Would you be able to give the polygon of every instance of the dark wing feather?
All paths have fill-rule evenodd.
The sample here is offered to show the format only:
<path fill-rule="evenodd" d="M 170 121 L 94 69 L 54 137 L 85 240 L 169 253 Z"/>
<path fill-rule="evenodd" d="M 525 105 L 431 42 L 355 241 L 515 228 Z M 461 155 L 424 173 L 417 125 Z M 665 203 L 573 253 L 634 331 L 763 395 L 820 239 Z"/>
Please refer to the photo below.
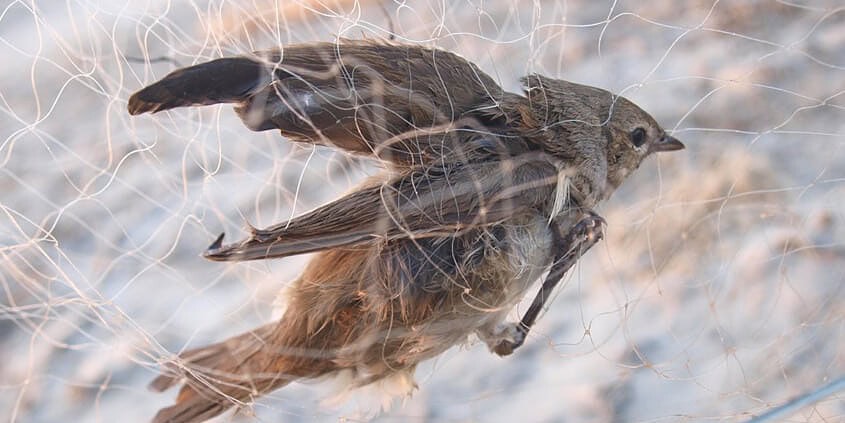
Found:
<path fill-rule="evenodd" d="M 533 154 L 526 154 L 506 161 L 486 161 L 449 167 L 410 171 L 386 183 L 364 188 L 285 223 L 259 230 L 254 228 L 249 238 L 231 245 L 222 245 L 218 241 L 205 253 L 205 257 L 217 261 L 241 261 L 281 257 L 358 244 L 380 238 L 402 238 L 444 236 L 453 236 L 464 230 L 497 224 L 529 209 L 550 210 L 558 180 L 558 172 L 552 163 Z"/>
<path fill-rule="evenodd" d="M 224 103 L 236 103 L 244 101 L 271 81 L 271 74 L 264 63 L 248 58 L 225 58 L 173 71 L 161 80 L 137 92 L 130 97 L 127 108 L 131 116 L 149 112 L 153 113 L 178 107 Z"/>
<path fill-rule="evenodd" d="M 432 132 L 443 133 L 445 129 L 460 127 L 484 130 L 495 119 L 503 120 L 504 116 L 498 108 L 503 98 L 519 97 L 503 92 L 496 82 L 471 63 L 452 53 L 436 49 L 362 41 L 345 40 L 337 44 L 319 43 L 286 46 L 282 49 L 259 52 L 252 56 L 221 59 L 175 71 L 152 85 L 134 94 L 129 100 L 128 109 L 131 114 L 161 111 L 176 107 L 220 103 L 236 103 L 236 110 L 246 126 L 254 130 L 278 129 L 292 140 L 334 146 L 351 152 L 370 155 L 399 164 L 418 163 Z"/>

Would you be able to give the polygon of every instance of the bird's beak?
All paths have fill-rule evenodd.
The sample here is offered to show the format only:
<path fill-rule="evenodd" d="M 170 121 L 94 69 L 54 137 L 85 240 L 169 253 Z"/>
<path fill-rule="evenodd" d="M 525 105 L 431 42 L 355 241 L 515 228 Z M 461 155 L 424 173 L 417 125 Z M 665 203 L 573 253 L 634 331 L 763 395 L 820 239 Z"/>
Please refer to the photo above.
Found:
<path fill-rule="evenodd" d="M 671 136 L 665 134 L 655 142 L 650 145 L 648 150 L 648 154 L 654 153 L 680 150 L 685 148 L 684 144 L 677 139 Z"/>

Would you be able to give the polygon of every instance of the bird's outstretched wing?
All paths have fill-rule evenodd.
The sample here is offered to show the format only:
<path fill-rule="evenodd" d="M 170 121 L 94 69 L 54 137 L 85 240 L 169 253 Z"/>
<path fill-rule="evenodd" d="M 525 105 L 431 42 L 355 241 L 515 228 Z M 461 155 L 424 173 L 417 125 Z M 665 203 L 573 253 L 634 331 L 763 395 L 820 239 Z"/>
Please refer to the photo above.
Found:
<path fill-rule="evenodd" d="M 287 222 L 264 229 L 252 229 L 249 238 L 230 245 L 222 245 L 222 234 L 205 253 L 206 258 L 218 261 L 241 261 L 281 257 L 358 244 L 376 239 L 442 237 L 454 236 L 465 230 L 497 224 L 529 209 L 552 210 L 561 174 L 551 162 L 530 153 L 504 161 L 485 161 L 442 168 L 433 167 L 409 171 L 385 183 L 366 187 Z"/>
<path fill-rule="evenodd" d="M 292 140 L 332 146 L 356 153 L 371 155 L 401 165 L 419 163 L 428 143 L 440 141 L 430 133 L 444 133 L 453 128 L 473 128 L 483 131 L 490 127 L 493 120 L 505 118 L 498 106 L 503 98 L 518 98 L 515 94 L 504 93 L 496 82 L 470 62 L 452 53 L 440 50 L 367 41 L 344 40 L 338 43 L 319 43 L 292 45 L 279 49 L 258 52 L 251 56 L 224 58 L 174 71 L 159 81 L 133 94 L 127 103 L 131 115 L 161 111 L 177 107 L 235 102 L 237 112 L 247 127 L 257 131 L 277 129 Z"/>

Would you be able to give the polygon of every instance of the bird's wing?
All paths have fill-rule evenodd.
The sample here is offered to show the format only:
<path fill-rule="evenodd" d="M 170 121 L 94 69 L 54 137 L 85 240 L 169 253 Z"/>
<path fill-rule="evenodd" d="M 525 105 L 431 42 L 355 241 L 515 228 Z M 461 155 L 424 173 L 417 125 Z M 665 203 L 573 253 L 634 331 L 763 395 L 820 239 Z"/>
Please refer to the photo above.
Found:
<path fill-rule="evenodd" d="M 130 114 L 161 111 L 177 107 L 223 103 L 235 103 L 237 111 L 246 126 L 256 131 L 277 129 L 293 140 L 333 146 L 355 153 L 370 155 L 401 165 L 418 163 L 420 151 L 425 151 L 430 132 L 443 133 L 445 128 L 485 128 L 490 126 L 489 119 L 504 119 L 504 114 L 497 108 L 503 96 L 518 97 L 504 92 L 495 81 L 470 62 L 450 52 L 422 47 L 362 41 L 345 40 L 338 43 L 319 43 L 292 45 L 279 49 L 260 52 L 248 57 L 224 58 L 174 71 L 159 81 L 133 94 L 127 103 Z"/>
<path fill-rule="evenodd" d="M 551 203 L 555 201 L 556 186 L 561 183 L 558 171 L 551 162 L 530 153 L 503 161 L 486 161 L 441 168 L 429 168 L 409 171 L 385 183 L 364 188 L 285 223 L 263 229 L 253 229 L 249 237 L 234 244 L 222 246 L 222 235 L 205 253 L 206 258 L 218 261 L 243 261 L 287 256 L 358 244 L 376 239 L 411 238 L 442 236 L 453 236 L 465 230 L 501 223 L 514 215 L 529 209 L 552 210 Z"/>

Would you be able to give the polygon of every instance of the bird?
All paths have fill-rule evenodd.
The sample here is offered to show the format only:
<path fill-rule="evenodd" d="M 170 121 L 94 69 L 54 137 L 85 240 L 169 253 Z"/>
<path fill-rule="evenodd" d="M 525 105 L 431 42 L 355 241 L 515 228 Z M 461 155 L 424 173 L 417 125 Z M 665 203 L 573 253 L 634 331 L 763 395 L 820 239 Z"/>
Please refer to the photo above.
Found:
<path fill-rule="evenodd" d="M 505 356 L 521 344 L 548 292 L 581 252 L 600 239 L 604 221 L 595 211 L 649 155 L 684 149 L 684 144 L 667 133 L 653 118 L 630 100 L 603 89 L 536 74 L 521 78 L 522 93 L 508 92 L 476 65 L 452 52 L 425 46 L 384 41 L 343 39 L 335 42 L 293 44 L 236 57 L 222 58 L 180 69 L 133 94 L 126 105 L 131 116 L 182 107 L 230 103 L 246 127 L 254 131 L 277 130 L 291 142 L 325 146 L 374 160 L 383 170 L 344 196 L 280 224 L 260 229 L 249 226 L 247 238 L 227 245 L 221 234 L 203 254 L 212 261 L 261 260 L 315 252 L 299 277 L 286 289 L 286 309 L 279 320 L 211 345 L 183 352 L 150 385 L 159 392 L 182 383 L 174 405 L 159 410 L 154 422 L 190 422 L 207 420 L 233 407 L 245 407 L 261 396 L 297 380 L 348 374 L 351 387 L 396 381 L 404 394 L 415 390 L 414 367 L 475 335 L 495 353 Z M 506 315 L 546 271 L 549 277 L 522 323 L 506 322 Z"/>

